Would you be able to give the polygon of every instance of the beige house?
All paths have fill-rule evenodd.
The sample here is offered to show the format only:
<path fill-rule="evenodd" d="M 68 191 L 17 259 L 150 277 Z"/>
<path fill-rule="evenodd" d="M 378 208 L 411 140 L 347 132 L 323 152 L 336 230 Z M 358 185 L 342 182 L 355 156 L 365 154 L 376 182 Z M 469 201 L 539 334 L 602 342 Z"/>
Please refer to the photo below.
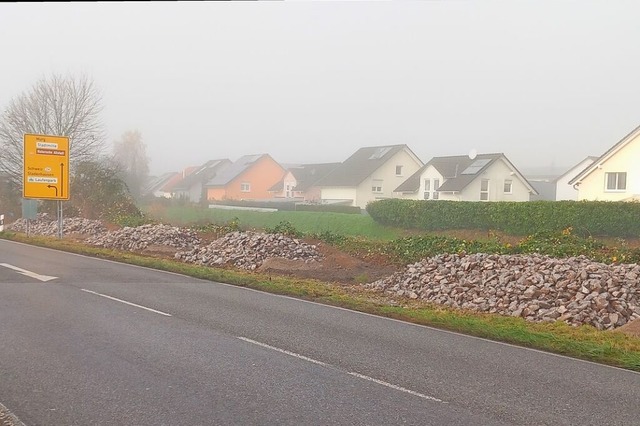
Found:
<path fill-rule="evenodd" d="M 471 158 L 467 156 L 457 156 L 435 157 L 412 175 L 404 182 L 393 190 L 401 198 L 419 200 L 487 201 L 529 201 L 532 194 L 537 196 L 537 191 L 502 153 L 495 154 L 480 154 Z"/>
<path fill-rule="evenodd" d="M 423 165 L 421 161 L 406 144 L 361 148 L 322 179 L 316 182 L 316 186 L 320 187 L 322 204 L 337 203 L 352 206 L 356 206 L 364 210 L 369 202 L 394 196 L 393 190 Z"/>
<path fill-rule="evenodd" d="M 640 167 L 637 162 L 640 157 L 640 125 L 578 174 L 568 183 L 578 190 L 578 200 L 621 201 L 634 200 L 640 198 Z"/>

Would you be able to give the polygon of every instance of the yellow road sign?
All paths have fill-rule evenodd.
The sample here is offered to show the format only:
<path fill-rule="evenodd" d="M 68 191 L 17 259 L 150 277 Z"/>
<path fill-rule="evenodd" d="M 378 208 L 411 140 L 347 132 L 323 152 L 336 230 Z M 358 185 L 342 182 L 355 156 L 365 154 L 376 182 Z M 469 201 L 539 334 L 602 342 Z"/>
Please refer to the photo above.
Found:
<path fill-rule="evenodd" d="M 69 137 L 60 136 L 25 134 L 24 141 L 23 198 L 29 198 L 63 200 L 69 200 Z"/>

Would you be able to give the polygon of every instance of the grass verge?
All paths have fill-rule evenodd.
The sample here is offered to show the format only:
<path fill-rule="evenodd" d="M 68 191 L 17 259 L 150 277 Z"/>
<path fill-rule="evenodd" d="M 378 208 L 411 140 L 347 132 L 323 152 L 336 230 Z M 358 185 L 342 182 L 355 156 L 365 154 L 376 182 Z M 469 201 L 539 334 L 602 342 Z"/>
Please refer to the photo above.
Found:
<path fill-rule="evenodd" d="M 91 247 L 72 241 L 46 237 L 27 237 L 23 234 L 2 232 L 0 238 L 45 247 L 182 274 L 207 280 L 220 282 L 303 299 L 405 321 L 464 334 L 536 349 L 640 372 L 640 339 L 617 331 L 599 331 L 590 326 L 573 327 L 561 322 L 551 323 L 529 323 L 523 319 L 489 314 L 471 313 L 437 306 L 418 301 L 385 298 L 377 293 L 366 292 L 357 288 L 311 280 L 295 279 L 287 277 L 273 276 L 227 269 L 197 266 L 171 260 L 145 256 L 132 253 Z"/>

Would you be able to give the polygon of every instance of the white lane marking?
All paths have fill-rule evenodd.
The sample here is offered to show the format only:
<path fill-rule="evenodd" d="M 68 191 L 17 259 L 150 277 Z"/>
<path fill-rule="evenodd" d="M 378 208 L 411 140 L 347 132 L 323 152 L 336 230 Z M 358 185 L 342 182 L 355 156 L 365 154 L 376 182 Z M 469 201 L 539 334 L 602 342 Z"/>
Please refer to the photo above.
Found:
<path fill-rule="evenodd" d="M 58 278 L 58 277 L 42 275 L 21 268 L 5 263 L 0 263 L 0 267 L 1 266 L 14 270 L 20 274 L 34 278 L 43 282 L 45 282 Z"/>
<path fill-rule="evenodd" d="M 395 390 L 410 394 L 431 401 L 442 403 L 448 403 L 443 400 L 416 392 L 402 387 L 354 372 L 348 372 L 349 375 L 385 386 Z M 330 367 L 340 370 L 339 368 L 321 361 L 310 358 L 300 354 L 276 347 L 241 336 L 236 337 L 246 342 L 250 343 L 269 349 L 307 361 L 316 364 L 323 366 Z"/>
<path fill-rule="evenodd" d="M 324 366 L 328 365 L 321 361 L 316 360 L 284 349 L 279 348 L 263 343 L 254 340 L 239 336 L 237 338 L 246 342 L 254 344 L 263 347 L 282 353 L 304 360 L 313 363 Z"/>
<path fill-rule="evenodd" d="M 348 374 L 359 378 L 379 384 L 393 389 L 419 397 L 425 399 L 436 402 L 447 403 L 443 400 L 414 391 L 377 379 L 354 372 L 349 372 Z"/>
<path fill-rule="evenodd" d="M 300 299 L 296 297 L 276 294 L 265 291 L 222 282 L 214 281 L 208 279 L 198 278 L 182 273 L 168 271 L 127 263 L 64 251 L 65 254 L 95 261 L 116 264 L 138 269 L 142 269 L 158 273 L 190 278 L 194 280 L 184 284 L 200 282 L 223 286 L 241 292 L 249 292 L 258 293 L 269 297 L 280 298 L 313 305 L 320 307 L 343 311 L 353 314 L 371 317 L 378 320 L 394 322 L 406 326 L 430 330 L 438 334 L 453 335 L 465 339 L 481 341 L 490 345 L 506 346 L 518 351 L 532 352 L 547 356 L 559 358 L 572 362 L 587 364 L 600 369 L 606 369 L 617 370 L 626 374 L 640 375 L 639 371 L 631 370 L 624 368 L 568 356 L 560 354 L 498 341 L 471 335 L 407 321 L 354 310 L 346 308 L 308 300 Z M 60 253 L 61 250 L 8 240 L 0 238 L 0 243 L 14 244 Z"/>
<path fill-rule="evenodd" d="M 150 308 L 130 302 L 110 296 L 99 293 L 89 290 L 85 289 L 81 289 L 82 291 L 100 296 L 132 306 L 147 310 L 148 311 L 167 316 L 171 317 L 172 315 L 167 313 Z"/>

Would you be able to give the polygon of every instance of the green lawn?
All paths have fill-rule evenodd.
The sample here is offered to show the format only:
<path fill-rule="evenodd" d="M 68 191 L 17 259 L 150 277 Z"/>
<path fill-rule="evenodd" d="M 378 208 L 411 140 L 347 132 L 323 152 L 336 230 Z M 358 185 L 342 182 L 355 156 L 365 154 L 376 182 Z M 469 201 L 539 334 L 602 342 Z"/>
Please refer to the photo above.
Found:
<path fill-rule="evenodd" d="M 162 208 L 143 206 L 142 210 L 152 219 L 176 226 L 202 225 L 210 223 L 218 225 L 224 225 L 237 218 L 241 230 L 273 228 L 282 222 L 288 222 L 297 230 L 306 234 L 320 234 L 326 232 L 330 232 L 348 236 L 359 236 L 377 240 L 391 240 L 405 235 L 404 231 L 392 228 L 384 227 L 374 222 L 370 216 L 363 214 L 351 214 L 327 212 L 299 212 L 291 211 L 261 212 L 241 210 L 233 210 L 213 209 L 185 206 L 170 206 Z"/>

